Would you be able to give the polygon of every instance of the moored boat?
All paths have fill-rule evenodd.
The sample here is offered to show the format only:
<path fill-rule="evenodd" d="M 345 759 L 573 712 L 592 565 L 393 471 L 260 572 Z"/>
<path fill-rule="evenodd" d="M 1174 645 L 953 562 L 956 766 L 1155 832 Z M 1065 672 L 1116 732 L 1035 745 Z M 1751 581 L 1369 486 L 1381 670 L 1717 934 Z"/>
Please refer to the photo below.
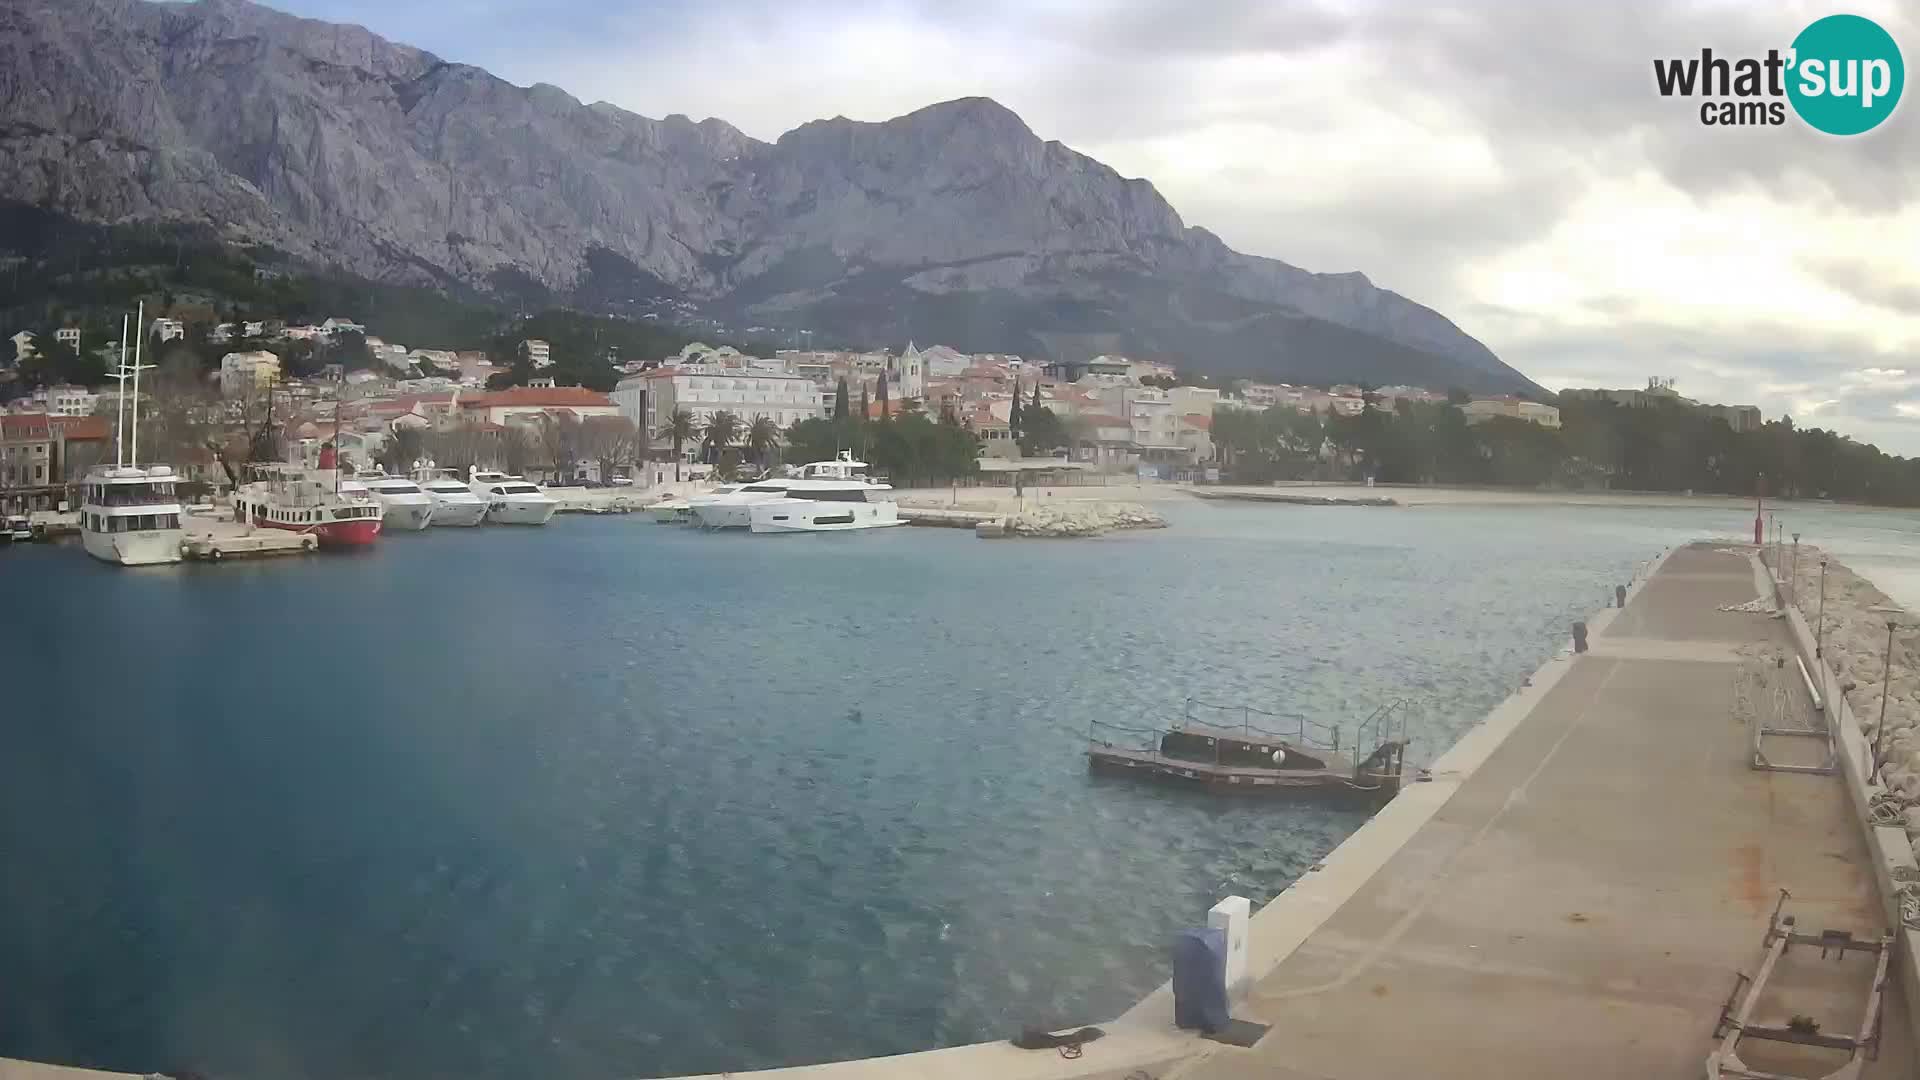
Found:
<path fill-rule="evenodd" d="M 435 509 L 434 500 L 413 481 L 402 477 L 389 476 L 383 473 L 362 474 L 354 479 L 383 509 L 383 526 L 388 530 L 421 531 L 431 524 Z"/>
<path fill-rule="evenodd" d="M 488 503 L 473 492 L 467 483 L 457 478 L 453 470 L 433 467 L 429 464 L 415 469 L 411 477 L 432 502 L 431 527 L 472 527 L 480 525 L 487 517 Z"/>
<path fill-rule="evenodd" d="M 557 511 L 558 503 L 542 489 L 520 477 L 493 471 L 475 469 L 470 474 L 469 489 L 487 504 L 486 521 L 498 524 L 525 525 L 545 525 Z"/>
<path fill-rule="evenodd" d="M 343 490 L 332 445 L 320 451 L 318 469 L 280 463 L 259 463 L 251 466 L 253 479 L 241 485 L 234 497 L 236 520 L 258 527 L 282 529 L 312 535 L 318 546 L 335 548 L 364 546 L 373 543 L 381 533 L 384 511 L 380 504 L 364 491 Z"/>

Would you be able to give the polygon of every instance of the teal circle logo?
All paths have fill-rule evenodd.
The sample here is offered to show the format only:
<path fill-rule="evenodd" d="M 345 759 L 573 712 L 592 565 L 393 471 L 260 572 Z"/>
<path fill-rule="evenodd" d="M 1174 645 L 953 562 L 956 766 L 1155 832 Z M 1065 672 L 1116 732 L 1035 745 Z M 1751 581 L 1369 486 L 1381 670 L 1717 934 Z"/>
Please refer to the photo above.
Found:
<path fill-rule="evenodd" d="M 1894 112 L 1904 87 L 1904 59 L 1892 37 L 1874 21 L 1857 15 L 1843 14 L 1824 17 L 1807 26 L 1793 41 L 1787 92 L 1795 112 L 1811 127 L 1831 135 L 1856 135 L 1875 128 Z"/>

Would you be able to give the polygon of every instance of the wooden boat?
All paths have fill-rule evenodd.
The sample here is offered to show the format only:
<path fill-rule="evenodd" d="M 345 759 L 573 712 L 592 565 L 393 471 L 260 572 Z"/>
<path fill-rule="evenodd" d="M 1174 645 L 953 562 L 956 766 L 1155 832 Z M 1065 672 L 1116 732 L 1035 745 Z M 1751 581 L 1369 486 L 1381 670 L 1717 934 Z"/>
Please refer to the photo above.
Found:
<path fill-rule="evenodd" d="M 1166 729 L 1127 728 L 1101 721 L 1093 722 L 1087 753 L 1090 771 L 1194 787 L 1220 794 L 1326 799 L 1375 806 L 1390 800 L 1400 789 L 1405 764 L 1404 702 L 1382 707 L 1359 726 L 1363 738 L 1370 736 L 1374 749 L 1358 762 L 1338 749 L 1338 730 L 1325 727 L 1319 739 L 1304 722 L 1288 737 L 1251 725 L 1251 709 L 1239 710 L 1245 718 L 1239 728 L 1196 721 L 1192 716 L 1196 702 L 1190 701 L 1185 719 Z"/>

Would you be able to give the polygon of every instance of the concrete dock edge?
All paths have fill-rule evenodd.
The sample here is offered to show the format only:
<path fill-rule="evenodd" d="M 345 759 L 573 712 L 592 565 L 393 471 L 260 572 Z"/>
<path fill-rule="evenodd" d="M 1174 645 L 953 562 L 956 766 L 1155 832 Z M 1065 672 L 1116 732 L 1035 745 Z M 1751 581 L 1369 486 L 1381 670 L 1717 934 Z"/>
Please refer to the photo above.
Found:
<path fill-rule="evenodd" d="M 1920 1031 L 1920 931 L 1903 926 L 1898 891 L 1903 884 L 1920 881 L 1920 869 L 1903 827 L 1874 825 L 1870 812 L 1871 801 L 1878 788 L 1873 776 L 1873 749 L 1865 737 L 1830 666 L 1816 656 L 1816 638 L 1796 604 L 1785 601 L 1779 580 L 1766 570 L 1758 554 L 1752 556 L 1756 571 L 1767 584 L 1775 603 L 1784 613 L 1795 643 L 1809 671 L 1816 671 L 1822 697 L 1826 704 L 1826 718 L 1835 739 L 1841 773 L 1873 866 L 1875 886 L 1889 926 L 1896 928 L 1895 975 L 1901 982 L 1913 1030 Z"/>

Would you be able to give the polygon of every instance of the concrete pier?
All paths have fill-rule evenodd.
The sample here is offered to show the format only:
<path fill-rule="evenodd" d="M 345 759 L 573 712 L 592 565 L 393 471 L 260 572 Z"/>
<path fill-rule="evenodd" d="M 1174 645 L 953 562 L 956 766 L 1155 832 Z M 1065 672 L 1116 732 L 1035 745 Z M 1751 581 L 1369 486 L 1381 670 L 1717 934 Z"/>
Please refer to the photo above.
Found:
<path fill-rule="evenodd" d="M 1331 887 L 1311 873 L 1252 920 L 1255 983 L 1234 1014 L 1273 1026 L 1254 1048 L 1206 1047 L 1172 1075 L 1193 1080 L 1701 1076 L 1721 1009 L 1740 970 L 1753 974 L 1778 889 L 1809 933 L 1832 927 L 1872 936 L 1888 929 L 1863 830 L 1841 777 L 1752 770 L 1747 729 L 1734 715 L 1735 674 L 1758 646 L 1794 651 L 1783 621 L 1719 609 L 1755 598 L 1756 580 L 1747 556 L 1696 545 L 1676 551 L 1624 608 L 1594 617 L 1591 651 L 1554 662 L 1514 717 L 1496 714 L 1437 764 L 1431 795 L 1413 787 L 1325 861 Z M 1828 1032 L 1851 1031 L 1861 1018 L 1871 967 L 1820 960 L 1816 950 L 1800 950 L 1778 969 L 1761 1009 L 1771 1023 L 1810 1015 Z M 1897 988 L 1885 1007 L 1883 1048 L 1864 1077 L 1916 1076 L 1911 1024 Z M 1794 1075 L 1822 1076 L 1839 1063 L 1832 1052 L 1784 1046 L 1748 1054 L 1749 1064 Z M 1423 797 L 1437 802 L 1414 824 Z"/>

